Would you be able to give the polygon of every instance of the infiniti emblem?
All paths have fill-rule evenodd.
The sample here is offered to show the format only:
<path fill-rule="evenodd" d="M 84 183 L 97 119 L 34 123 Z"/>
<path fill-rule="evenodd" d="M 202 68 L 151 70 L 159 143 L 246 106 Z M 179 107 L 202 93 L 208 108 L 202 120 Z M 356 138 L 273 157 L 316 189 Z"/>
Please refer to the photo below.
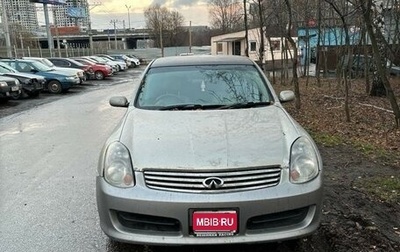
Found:
<path fill-rule="evenodd" d="M 216 177 L 209 177 L 205 179 L 204 179 L 202 183 L 204 186 L 205 187 L 209 189 L 217 189 L 223 186 L 224 185 L 224 181 L 220 178 Z"/>

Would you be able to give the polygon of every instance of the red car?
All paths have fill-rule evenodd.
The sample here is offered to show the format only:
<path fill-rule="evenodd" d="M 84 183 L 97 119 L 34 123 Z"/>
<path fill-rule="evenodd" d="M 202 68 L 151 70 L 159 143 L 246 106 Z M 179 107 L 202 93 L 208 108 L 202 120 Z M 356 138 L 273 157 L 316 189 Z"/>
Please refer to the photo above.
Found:
<path fill-rule="evenodd" d="M 93 62 L 88 59 L 84 58 L 72 58 L 75 60 L 83 64 L 91 66 L 94 72 L 94 79 L 99 80 L 105 79 L 106 77 L 111 76 L 112 76 L 112 69 L 110 66 L 102 64 L 98 64 Z"/>

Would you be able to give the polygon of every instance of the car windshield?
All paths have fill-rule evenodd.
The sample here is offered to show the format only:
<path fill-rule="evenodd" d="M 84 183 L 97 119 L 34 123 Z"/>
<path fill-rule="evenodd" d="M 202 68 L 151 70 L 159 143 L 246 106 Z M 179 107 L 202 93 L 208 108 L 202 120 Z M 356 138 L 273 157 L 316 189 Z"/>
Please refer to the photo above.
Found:
<path fill-rule="evenodd" d="M 55 66 L 51 61 L 45 58 L 41 58 L 40 61 L 41 63 L 51 68 L 54 68 Z"/>
<path fill-rule="evenodd" d="M 107 61 L 103 58 L 96 56 L 92 56 L 91 58 L 96 61 L 102 63 L 106 63 Z"/>
<path fill-rule="evenodd" d="M 33 61 L 32 63 L 31 61 L 31 64 L 36 70 L 41 71 L 50 71 L 53 69 L 49 67 L 43 63 L 37 61 Z"/>
<path fill-rule="evenodd" d="M 154 68 L 149 70 L 139 88 L 138 95 L 136 99 L 136 106 L 145 109 L 158 109 L 162 110 L 171 109 L 223 109 L 244 108 L 269 105 L 272 101 L 272 97 L 267 86 L 258 70 L 254 66 L 240 65 L 227 65 L 221 66 L 210 65 L 206 66 L 190 66 L 170 67 Z"/>
<path fill-rule="evenodd" d="M 17 71 L 6 65 L 0 64 L 0 73 L 16 73 Z"/>

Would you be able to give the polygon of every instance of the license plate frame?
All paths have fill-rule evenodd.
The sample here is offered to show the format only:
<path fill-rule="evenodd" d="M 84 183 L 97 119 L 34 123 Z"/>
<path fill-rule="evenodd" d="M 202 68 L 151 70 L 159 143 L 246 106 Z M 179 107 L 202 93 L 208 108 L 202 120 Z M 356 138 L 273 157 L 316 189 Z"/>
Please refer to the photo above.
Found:
<path fill-rule="evenodd" d="M 238 210 L 233 209 L 223 210 L 200 210 L 196 209 L 191 211 L 190 216 L 190 229 L 192 234 L 197 237 L 221 237 L 232 236 L 236 235 L 239 231 L 239 217 Z"/>

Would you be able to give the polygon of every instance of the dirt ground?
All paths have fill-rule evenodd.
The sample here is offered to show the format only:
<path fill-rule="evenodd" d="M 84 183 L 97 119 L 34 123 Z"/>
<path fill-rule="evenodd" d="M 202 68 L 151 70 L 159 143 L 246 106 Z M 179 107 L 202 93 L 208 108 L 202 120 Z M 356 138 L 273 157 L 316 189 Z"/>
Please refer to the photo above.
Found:
<path fill-rule="evenodd" d="M 400 129 L 395 127 L 395 122 L 393 114 L 388 112 L 391 108 L 387 98 L 370 97 L 365 93 L 365 80 L 352 80 L 350 90 L 350 122 L 346 122 L 344 106 L 344 96 L 343 87 L 338 87 L 335 79 L 321 80 L 321 88 L 317 84 L 317 80 L 311 77 L 306 85 L 307 79 L 301 79 L 301 110 L 295 109 L 293 103 L 285 105 L 290 114 L 308 130 L 318 143 L 324 163 L 325 192 L 322 222 L 318 232 L 307 240 L 299 242 L 303 251 L 400 251 Z M 392 79 L 391 82 L 399 104 L 400 101 L 400 79 Z M 277 91 L 288 87 L 278 86 Z"/>
<path fill-rule="evenodd" d="M 219 246 L 207 247 L 182 247 L 176 248 L 137 246 L 115 243 L 110 243 L 108 251 L 216 251 L 229 249 L 229 251 L 323 251 L 347 252 L 352 251 L 360 252 L 365 251 L 400 251 L 400 130 L 394 126 L 393 114 L 386 111 L 391 109 L 387 99 L 370 97 L 365 94 L 365 85 L 363 80 L 354 81 L 351 86 L 350 113 L 351 122 L 345 122 L 344 104 L 342 88 L 338 88 L 335 80 L 322 80 L 321 88 L 317 86 L 315 79 L 310 79 L 308 85 L 305 84 L 306 80 L 301 79 L 301 110 L 294 109 L 294 103 L 285 104 L 285 109 L 308 130 L 318 143 L 324 163 L 325 196 L 321 225 L 317 232 L 311 236 L 300 240 L 273 244 L 233 246 L 228 248 Z M 18 112 L 64 97 L 44 94 L 41 98 L 21 101 L 12 101 L 6 104 L 0 104 L 0 118 Z M 399 103 L 400 89 L 400 80 L 392 80 Z M 292 89 L 292 86 L 276 86 L 276 90 Z"/>

